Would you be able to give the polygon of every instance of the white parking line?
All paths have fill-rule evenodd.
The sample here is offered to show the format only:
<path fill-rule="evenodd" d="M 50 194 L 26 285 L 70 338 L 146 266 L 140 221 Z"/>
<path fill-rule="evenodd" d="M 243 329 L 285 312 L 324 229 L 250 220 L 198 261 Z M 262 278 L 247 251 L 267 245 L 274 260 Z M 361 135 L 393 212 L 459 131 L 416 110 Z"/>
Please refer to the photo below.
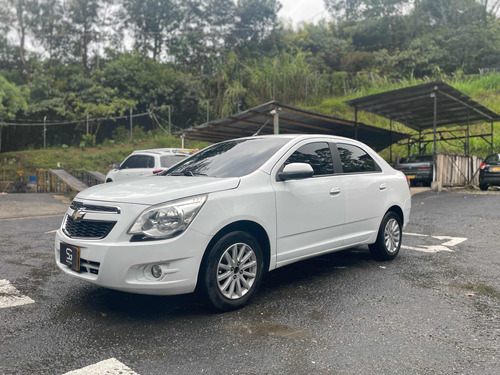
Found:
<path fill-rule="evenodd" d="M 56 229 L 54 230 L 45 232 L 44 234 L 49 234 L 56 233 L 58 229 Z"/>
<path fill-rule="evenodd" d="M 34 303 L 34 300 L 28 297 L 23 295 L 13 286 L 12 286 L 8 280 L 2 279 L 0 282 L 0 308 L 4 308 L 24 305 Z"/>
<path fill-rule="evenodd" d="M 93 375 L 97 374 L 108 375 L 139 375 L 133 371 L 115 358 L 111 358 L 83 368 L 78 370 L 74 370 L 66 373 L 63 375 Z"/>
<path fill-rule="evenodd" d="M 430 253 L 434 253 L 442 251 L 455 252 L 448 247 L 453 247 L 467 240 L 467 238 L 463 238 L 446 236 L 433 236 L 415 233 L 404 233 L 404 235 L 420 237 L 427 237 L 435 239 L 439 241 L 447 241 L 441 244 L 429 245 L 411 246 L 401 245 L 401 248 L 423 252 Z"/>

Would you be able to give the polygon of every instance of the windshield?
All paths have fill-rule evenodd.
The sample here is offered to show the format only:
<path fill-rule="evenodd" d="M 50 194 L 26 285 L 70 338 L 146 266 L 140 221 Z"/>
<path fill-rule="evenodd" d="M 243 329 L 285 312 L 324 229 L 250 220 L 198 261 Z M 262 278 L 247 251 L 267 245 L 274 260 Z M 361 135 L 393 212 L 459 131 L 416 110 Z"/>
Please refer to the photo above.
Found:
<path fill-rule="evenodd" d="M 272 155 L 290 140 L 285 138 L 251 138 L 247 139 L 232 140 L 216 144 L 197 153 L 161 174 L 162 175 L 206 176 L 213 177 L 240 177 L 252 173 L 265 163 Z"/>

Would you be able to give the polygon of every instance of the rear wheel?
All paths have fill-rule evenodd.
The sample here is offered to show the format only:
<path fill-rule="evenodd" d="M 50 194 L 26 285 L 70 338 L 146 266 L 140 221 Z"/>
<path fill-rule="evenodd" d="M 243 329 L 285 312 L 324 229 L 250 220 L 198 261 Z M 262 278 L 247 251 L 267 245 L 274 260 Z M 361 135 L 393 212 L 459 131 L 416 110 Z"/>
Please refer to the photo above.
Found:
<path fill-rule="evenodd" d="M 484 184 L 480 184 L 480 186 L 479 184 L 480 190 L 485 191 L 489 190 L 488 189 L 488 185 Z"/>
<path fill-rule="evenodd" d="M 210 249 L 200 275 L 201 289 L 208 303 L 217 310 L 222 311 L 233 310 L 244 306 L 256 292 L 261 282 L 264 266 L 262 251 L 260 245 L 252 235 L 242 231 L 235 231 L 225 235 L 214 244 Z"/>
<path fill-rule="evenodd" d="M 375 259 L 385 261 L 394 259 L 399 252 L 402 240 L 402 221 L 399 215 L 391 211 L 386 213 L 381 223 L 378 233 L 377 239 L 375 243 L 369 246 L 370 252 Z"/>

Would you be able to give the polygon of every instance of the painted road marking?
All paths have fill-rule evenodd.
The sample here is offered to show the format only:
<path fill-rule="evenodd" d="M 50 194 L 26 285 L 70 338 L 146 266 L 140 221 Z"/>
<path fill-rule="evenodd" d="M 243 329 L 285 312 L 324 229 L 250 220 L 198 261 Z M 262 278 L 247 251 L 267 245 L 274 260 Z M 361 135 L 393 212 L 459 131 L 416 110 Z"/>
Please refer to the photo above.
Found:
<path fill-rule="evenodd" d="M 97 374 L 108 375 L 139 375 L 133 371 L 115 358 L 111 358 L 83 368 L 65 373 L 64 375 L 93 375 Z"/>
<path fill-rule="evenodd" d="M 4 308 L 24 305 L 34 303 L 35 301 L 28 297 L 23 295 L 13 286 L 12 286 L 8 280 L 2 279 L 0 282 L 0 308 Z"/>
<path fill-rule="evenodd" d="M 45 232 L 45 234 L 50 234 L 55 233 L 59 230 L 57 229 L 54 230 Z"/>
<path fill-rule="evenodd" d="M 402 245 L 401 248 L 423 252 L 430 253 L 434 253 L 442 251 L 455 252 L 448 247 L 453 247 L 467 240 L 467 238 L 456 237 L 444 236 L 433 236 L 415 233 L 404 233 L 404 235 L 419 237 L 426 237 L 435 239 L 441 241 L 447 241 L 443 243 L 435 245 L 430 245 L 410 246 Z"/>

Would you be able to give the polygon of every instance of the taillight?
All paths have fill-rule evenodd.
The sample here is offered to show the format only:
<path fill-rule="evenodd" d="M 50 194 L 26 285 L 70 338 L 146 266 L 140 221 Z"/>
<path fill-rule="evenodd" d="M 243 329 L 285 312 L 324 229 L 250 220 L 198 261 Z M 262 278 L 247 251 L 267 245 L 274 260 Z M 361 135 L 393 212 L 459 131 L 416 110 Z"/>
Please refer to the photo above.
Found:
<path fill-rule="evenodd" d="M 397 167 L 394 169 L 401 171 L 405 170 L 404 169 L 403 167 Z"/>
<path fill-rule="evenodd" d="M 153 170 L 152 173 L 155 174 L 159 173 L 163 171 L 162 169 L 156 169 L 158 170 Z"/>
<path fill-rule="evenodd" d="M 411 182 L 410 184 L 410 180 L 408 176 L 406 176 L 407 184 L 408 184 L 408 188 L 410 188 Z"/>
<path fill-rule="evenodd" d="M 483 163 L 480 165 L 480 169 L 482 170 L 485 169 L 486 166 L 485 163 Z"/>
<path fill-rule="evenodd" d="M 419 170 L 429 170 L 432 168 L 429 166 L 421 166 L 416 168 Z"/>

